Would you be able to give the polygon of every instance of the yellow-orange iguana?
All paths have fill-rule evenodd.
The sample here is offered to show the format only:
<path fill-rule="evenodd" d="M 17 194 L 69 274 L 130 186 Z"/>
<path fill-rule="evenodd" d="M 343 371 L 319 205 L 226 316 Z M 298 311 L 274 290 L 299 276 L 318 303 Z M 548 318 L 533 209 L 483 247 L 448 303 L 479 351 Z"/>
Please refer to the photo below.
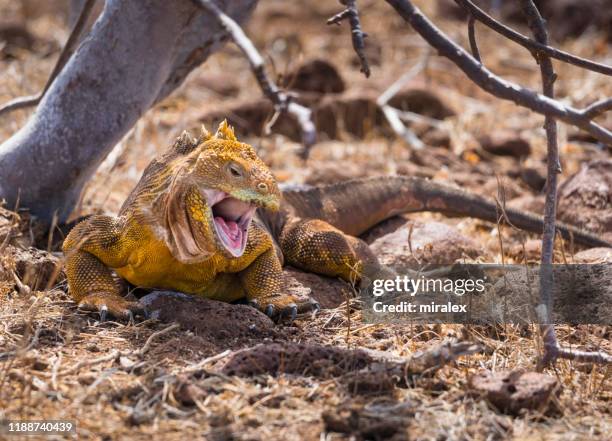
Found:
<path fill-rule="evenodd" d="M 438 211 L 470 216 L 494 222 L 498 219 L 496 205 L 482 198 L 448 186 L 422 179 L 397 176 L 354 180 L 328 186 L 281 192 L 270 170 L 257 156 L 252 147 L 237 140 L 231 127 L 223 122 L 214 136 L 204 130 L 197 140 L 187 133 L 181 135 L 167 153 L 152 161 L 116 217 L 95 215 L 80 223 L 70 232 L 63 245 L 69 289 L 73 298 L 82 307 L 125 318 L 142 309 L 138 302 L 123 299 L 115 274 L 136 286 L 173 290 L 228 302 L 245 298 L 270 316 L 288 315 L 293 318 L 303 304 L 281 290 L 283 262 L 314 273 L 354 280 L 367 268 L 380 268 L 376 257 L 366 244 L 356 237 L 374 225 L 396 214 L 420 211 Z M 516 227 L 536 232 L 542 231 L 542 220 L 536 216 L 508 209 L 505 214 Z M 559 224 L 558 229 L 567 237 L 571 234 L 575 241 L 594 246 L 610 244 L 575 227 Z"/>

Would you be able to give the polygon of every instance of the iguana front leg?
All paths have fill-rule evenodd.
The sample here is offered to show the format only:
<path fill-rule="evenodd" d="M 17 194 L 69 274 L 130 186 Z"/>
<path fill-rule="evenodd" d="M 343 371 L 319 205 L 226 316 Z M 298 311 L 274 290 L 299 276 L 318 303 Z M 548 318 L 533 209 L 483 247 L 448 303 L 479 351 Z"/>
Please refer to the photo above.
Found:
<path fill-rule="evenodd" d="M 292 320 L 296 318 L 297 313 L 318 308 L 318 304 L 310 299 L 299 299 L 283 292 L 282 265 L 272 245 L 266 251 L 261 254 L 244 270 L 239 274 L 249 302 L 272 318 L 279 318 L 288 317 Z"/>
<path fill-rule="evenodd" d="M 63 244 L 63 250 L 66 257 L 65 267 L 70 293 L 81 309 L 100 311 L 102 321 L 108 312 L 115 317 L 125 319 L 132 318 L 134 313 L 143 313 L 143 308 L 136 302 L 127 301 L 122 297 L 119 285 L 110 268 L 125 266 L 128 253 L 126 241 L 121 238 L 121 221 L 107 216 L 93 216 L 79 224 L 70 233 Z"/>

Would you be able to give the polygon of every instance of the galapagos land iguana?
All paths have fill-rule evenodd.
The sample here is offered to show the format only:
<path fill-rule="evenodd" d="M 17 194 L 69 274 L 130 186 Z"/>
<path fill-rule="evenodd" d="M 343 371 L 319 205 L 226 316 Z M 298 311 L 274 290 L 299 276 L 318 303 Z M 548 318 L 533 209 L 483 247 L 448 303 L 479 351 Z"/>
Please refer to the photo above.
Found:
<path fill-rule="evenodd" d="M 74 227 L 63 243 L 69 292 L 80 307 L 125 319 L 142 310 L 141 304 L 123 298 L 116 275 L 139 287 L 167 289 L 229 302 L 244 298 L 271 317 L 287 315 L 293 318 L 298 310 L 313 306 L 282 291 L 282 265 L 286 263 L 307 271 L 351 281 L 358 280 L 364 270 L 381 267 L 368 245 L 357 237 L 376 224 L 397 214 L 424 211 L 451 213 L 496 222 L 499 215 L 496 204 L 476 195 L 424 179 L 396 176 L 352 180 L 327 186 L 280 192 L 271 171 L 258 157 L 252 147 L 237 140 L 231 127 L 224 121 L 213 136 L 204 129 L 197 140 L 185 131 L 167 152 L 151 162 L 137 185 L 123 205 L 117 217 L 94 215 Z M 534 232 L 542 232 L 541 217 L 507 208 L 506 214 L 510 222 L 520 228 Z M 566 237 L 572 236 L 576 242 L 592 246 L 611 246 L 607 242 L 575 227 L 560 224 L 557 229 Z"/>

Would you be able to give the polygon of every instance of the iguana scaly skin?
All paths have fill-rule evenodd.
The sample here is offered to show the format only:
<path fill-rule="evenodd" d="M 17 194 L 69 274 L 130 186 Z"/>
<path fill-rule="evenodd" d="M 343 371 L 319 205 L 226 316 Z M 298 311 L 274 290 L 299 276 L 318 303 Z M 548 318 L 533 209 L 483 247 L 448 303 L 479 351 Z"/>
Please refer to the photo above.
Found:
<path fill-rule="evenodd" d="M 126 318 L 141 310 L 140 304 L 123 299 L 116 275 L 139 287 L 169 289 L 229 302 L 244 298 L 271 316 L 286 314 L 294 316 L 300 308 L 309 306 L 282 291 L 282 264 L 287 263 L 305 270 L 354 282 L 369 272 L 379 272 L 382 268 L 365 242 L 355 237 L 381 221 L 400 213 L 423 211 L 437 211 L 471 216 L 494 222 L 499 218 L 496 205 L 480 197 L 426 180 L 397 176 L 355 180 L 329 186 L 284 191 L 282 196 L 270 170 L 256 155 L 252 147 L 237 141 L 231 128 L 223 121 L 214 137 L 204 130 L 197 141 L 186 133 L 180 136 L 168 152 L 152 162 L 116 217 L 96 215 L 78 224 L 66 238 L 63 247 L 66 258 L 66 272 L 71 295 L 81 307 Z M 542 231 L 542 220 L 536 216 L 506 209 L 507 218 L 516 226 L 531 231 Z M 565 236 L 586 244 L 610 246 L 605 241 L 573 227 L 560 224 L 559 229 Z"/>

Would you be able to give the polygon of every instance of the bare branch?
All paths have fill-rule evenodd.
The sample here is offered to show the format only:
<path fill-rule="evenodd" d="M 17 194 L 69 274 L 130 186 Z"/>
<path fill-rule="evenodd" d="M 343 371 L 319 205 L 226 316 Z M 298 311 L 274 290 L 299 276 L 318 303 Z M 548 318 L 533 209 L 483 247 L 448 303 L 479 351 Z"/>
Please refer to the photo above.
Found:
<path fill-rule="evenodd" d="M 350 12 L 350 10 L 348 9 L 344 9 L 344 10 L 327 20 L 327 25 L 335 24 L 339 25 L 338 24 L 349 16 Z"/>
<path fill-rule="evenodd" d="M 428 19 L 409 0 L 386 0 L 431 46 L 438 50 L 440 54 L 448 58 L 458 67 L 476 84 L 484 90 L 501 99 L 512 101 L 519 105 L 530 109 L 538 113 L 554 117 L 569 124 L 576 126 L 586 131 L 603 143 L 612 144 L 612 132 L 597 124 L 584 115 L 582 111 L 514 83 L 504 80 L 493 73 L 481 64 L 464 49 L 450 39 Z"/>
<path fill-rule="evenodd" d="M 558 347 L 556 351 L 556 358 L 561 358 L 583 362 L 587 362 L 603 364 L 608 364 L 612 363 L 612 357 L 610 354 L 600 351 L 590 351 L 574 350 L 563 348 Z"/>
<path fill-rule="evenodd" d="M 74 52 L 79 41 L 94 5 L 96 0 L 87 0 L 84 4 L 76 22 L 45 85 L 40 94 L 16 98 L 0 106 L 0 115 L 16 110 L 29 107 L 36 106 L 44 96 L 47 91 L 57 76 L 61 71 Z"/>
<path fill-rule="evenodd" d="M 469 12 L 471 17 L 479 21 L 488 27 L 531 51 L 541 52 L 555 59 L 606 75 L 612 75 L 612 66 L 599 63 L 573 55 L 537 41 L 535 41 L 517 32 L 511 28 L 499 22 L 485 12 L 469 0 L 454 0 Z"/>
<path fill-rule="evenodd" d="M 553 297 L 552 293 L 554 284 L 552 269 L 555 232 L 557 188 L 557 176 L 560 171 L 560 165 L 557 134 L 557 125 L 555 119 L 550 116 L 546 116 L 544 125 L 547 139 L 547 175 L 542 239 L 541 268 L 539 277 L 540 287 L 540 301 L 543 307 L 541 320 L 541 328 L 544 347 L 544 359 L 549 358 L 551 348 L 557 348 L 558 344 L 553 325 L 551 325 L 551 314 L 553 302 Z M 544 21 L 532 0 L 522 0 L 522 7 L 529 26 L 538 42 L 544 45 L 548 45 L 548 36 Z M 550 57 L 543 53 L 533 52 L 534 57 L 540 66 L 544 95 L 554 99 L 554 82 L 556 77 Z"/>
<path fill-rule="evenodd" d="M 309 149 L 316 141 L 316 128 L 311 118 L 312 113 L 311 110 L 297 103 L 292 101 L 290 96 L 284 92 L 280 90 L 276 84 L 270 80 L 266 73 L 263 57 L 259 53 L 255 46 L 242 29 L 239 24 L 221 10 L 213 0 L 193 0 L 194 3 L 204 9 L 216 18 L 218 22 L 226 31 L 248 60 L 255 77 L 264 94 L 274 105 L 277 113 L 282 113 L 286 112 L 294 116 L 301 127 L 302 133 L 302 139 L 304 150 L 302 155 L 307 155 Z"/>
<path fill-rule="evenodd" d="M 562 104 L 554 99 L 554 82 L 556 78 L 552 65 L 545 23 L 532 0 L 522 0 L 525 15 L 537 41 L 527 40 L 538 46 L 531 52 L 540 66 L 543 85 L 543 95 L 502 79 L 491 72 L 460 46 L 451 40 L 429 20 L 409 0 L 386 0 L 432 47 L 448 58 L 476 84 L 486 91 L 499 98 L 512 101 L 519 105 L 545 115 L 545 125 L 548 148 L 548 173 L 542 245 L 542 266 L 540 275 L 541 309 L 541 323 L 550 323 L 550 314 L 552 302 L 552 263 L 555 232 L 557 185 L 557 175 L 560 171 L 557 137 L 556 118 L 586 130 L 601 141 L 612 144 L 612 132 L 594 123 L 591 119 L 610 109 L 612 105 L 612 99 L 601 100 L 581 110 Z M 612 357 L 602 352 L 572 351 L 559 346 L 553 325 L 545 324 L 540 327 L 544 344 L 544 353 L 539 366 L 545 366 L 560 357 L 578 360 L 607 363 L 612 361 Z M 461 0 L 456 0 L 463 4 L 472 4 Z"/>
<path fill-rule="evenodd" d="M 596 102 L 590 105 L 583 110 L 584 116 L 591 119 L 595 118 L 608 111 L 612 110 L 612 98 L 606 98 L 608 99 L 603 99 Z"/>
<path fill-rule="evenodd" d="M 15 98 L 0 106 L 0 115 L 14 111 L 19 109 L 26 108 L 34 106 L 38 104 L 42 97 L 42 92 L 38 94 L 20 97 Z"/>
<path fill-rule="evenodd" d="M 554 327 L 551 323 L 551 314 L 553 302 L 553 292 L 554 282 L 552 269 L 555 232 L 557 197 L 557 174 L 561 172 L 560 165 L 557 135 L 557 127 L 555 119 L 549 115 L 545 117 L 545 127 L 547 139 L 547 179 L 544 214 L 544 229 L 542 239 L 542 247 L 540 279 L 540 300 L 543 306 L 544 324 L 540 325 L 542 335 L 544 352 L 540 364 L 541 368 L 560 358 L 568 358 L 585 361 L 612 362 L 612 357 L 602 352 L 572 351 L 561 348 L 557 339 Z M 548 37 L 545 22 L 539 12 L 533 0 L 522 0 L 522 7 L 529 26 L 538 42 L 544 45 L 548 45 Z M 535 52 L 534 57 L 540 66 L 544 94 L 554 99 L 554 82 L 556 77 L 550 57 L 546 54 L 539 52 Z"/>
<path fill-rule="evenodd" d="M 401 137 L 411 146 L 416 149 L 420 149 L 424 147 L 424 143 L 419 139 L 415 133 L 403 124 L 402 120 L 403 112 L 398 109 L 392 107 L 387 103 L 394 96 L 408 83 L 417 75 L 419 74 L 426 65 L 429 58 L 429 51 L 427 51 L 420 61 L 387 88 L 377 99 L 377 105 L 379 106 L 392 129 L 397 135 Z"/>
<path fill-rule="evenodd" d="M 366 77 L 370 77 L 370 67 L 364 52 L 365 50 L 365 45 L 364 41 L 367 36 L 362 30 L 359 16 L 359 12 L 356 4 L 356 0 L 340 0 L 342 4 L 346 5 L 346 9 L 345 9 L 328 20 L 326 24 L 338 24 L 343 20 L 348 19 L 350 23 L 353 47 L 360 61 L 361 67 L 360 71 L 363 72 Z"/>
<path fill-rule="evenodd" d="M 475 18 L 471 14 L 468 23 L 468 34 L 470 46 L 472 54 L 477 61 L 481 63 L 481 58 L 476 39 L 475 30 Z"/>

